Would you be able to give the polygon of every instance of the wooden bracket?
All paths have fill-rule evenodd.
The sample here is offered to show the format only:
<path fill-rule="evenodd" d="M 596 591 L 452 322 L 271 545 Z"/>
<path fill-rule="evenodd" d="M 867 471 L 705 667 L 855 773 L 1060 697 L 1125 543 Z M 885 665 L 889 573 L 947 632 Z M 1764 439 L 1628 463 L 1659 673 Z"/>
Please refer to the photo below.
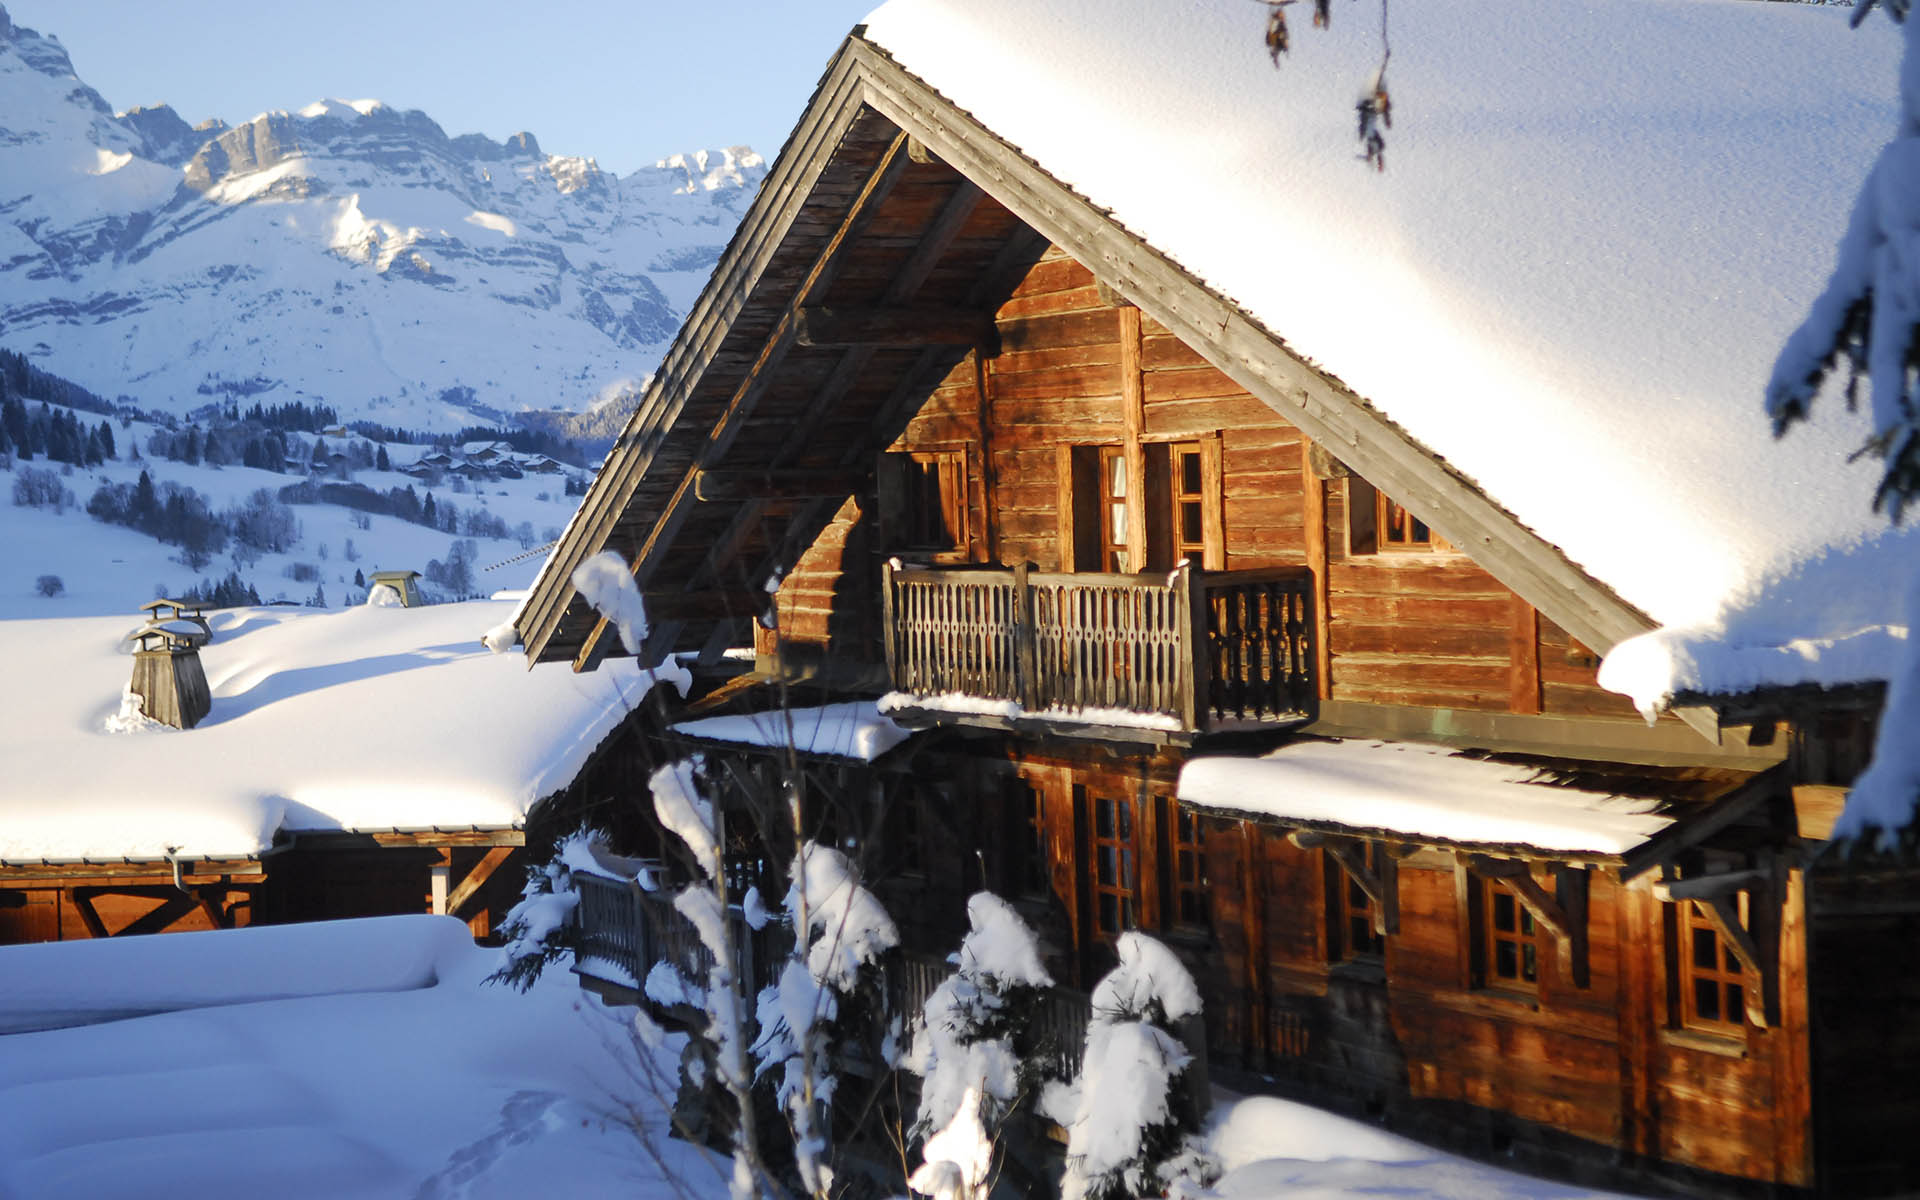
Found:
<path fill-rule="evenodd" d="M 1590 985 L 1590 967 L 1588 951 L 1588 891 L 1586 870 L 1568 865 L 1555 865 L 1555 892 L 1551 897 L 1534 878 L 1529 864 L 1520 859 L 1506 859 L 1477 854 L 1465 856 L 1467 869 L 1476 875 L 1505 883 L 1531 915 L 1554 936 L 1564 953 L 1568 977 L 1575 987 L 1584 988 Z"/>
<path fill-rule="evenodd" d="M 1375 932 L 1383 936 L 1397 935 L 1400 930 L 1397 877 L 1398 859 L 1383 848 L 1372 856 L 1376 865 L 1368 867 L 1366 848 L 1370 843 L 1354 838 L 1308 835 L 1316 837 L 1328 854 L 1366 895 L 1372 903 Z"/>
<path fill-rule="evenodd" d="M 1780 1024 L 1779 963 L 1782 910 L 1786 891 L 1784 862 L 1769 851 L 1762 851 L 1759 868 L 1693 880 L 1678 880 L 1667 883 L 1664 889 L 1671 898 L 1692 900 L 1746 972 L 1759 981 L 1759 988 L 1747 988 L 1747 1019 L 1759 1028 L 1772 1028 Z M 1741 923 L 1737 893 L 1743 889 L 1749 894 L 1747 923 Z"/>
<path fill-rule="evenodd" d="M 1102 304 L 1114 308 L 1135 308 L 1134 303 L 1112 285 L 1103 279 L 1096 279 L 1096 290 Z"/>
<path fill-rule="evenodd" d="M 490 849 L 480 861 L 473 866 L 462 880 L 447 896 L 445 912 L 457 916 L 461 908 L 491 877 L 502 863 L 517 849 L 510 846 L 497 846 Z"/>

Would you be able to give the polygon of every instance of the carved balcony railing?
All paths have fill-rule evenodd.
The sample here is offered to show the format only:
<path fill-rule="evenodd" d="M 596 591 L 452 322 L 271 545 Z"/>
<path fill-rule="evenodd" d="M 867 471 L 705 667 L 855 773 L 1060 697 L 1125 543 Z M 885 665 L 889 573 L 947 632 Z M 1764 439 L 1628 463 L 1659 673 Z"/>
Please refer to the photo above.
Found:
<path fill-rule="evenodd" d="M 1315 708 L 1313 582 L 1305 567 L 1207 573 L 1184 565 L 1168 574 L 1048 574 L 1027 569 L 919 568 L 890 563 L 884 573 L 885 640 L 895 716 L 1016 727 L 1030 720 L 1081 732 L 1122 728 L 1180 737 L 1218 730 L 1305 720 Z"/>
<path fill-rule="evenodd" d="M 683 978 L 698 987 L 705 987 L 714 958 L 690 922 L 676 910 L 669 893 L 647 891 L 631 880 L 617 880 L 576 870 L 571 877 L 579 899 L 573 918 L 577 931 L 576 973 L 619 987 L 642 990 L 654 963 L 665 961 L 676 967 Z M 770 983 L 788 947 L 785 931 L 775 926 L 753 931 L 736 905 L 727 914 L 739 956 L 738 970 L 752 992 Z"/>

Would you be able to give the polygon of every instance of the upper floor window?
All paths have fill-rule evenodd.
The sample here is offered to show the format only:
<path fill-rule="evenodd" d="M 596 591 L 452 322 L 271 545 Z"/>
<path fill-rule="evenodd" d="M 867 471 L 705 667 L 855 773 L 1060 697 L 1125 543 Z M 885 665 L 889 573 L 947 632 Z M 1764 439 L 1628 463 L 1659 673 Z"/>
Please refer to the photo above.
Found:
<path fill-rule="evenodd" d="M 1137 469 L 1119 444 L 1060 447 L 1062 561 L 1065 570 L 1132 573 L 1165 571 L 1184 558 L 1196 566 L 1220 567 L 1225 560 L 1222 502 L 1222 441 L 1217 435 L 1181 442 L 1154 441 L 1141 445 Z"/>
<path fill-rule="evenodd" d="M 969 555 L 972 541 L 966 450 L 958 448 L 885 453 L 881 458 L 878 481 L 882 514 L 890 524 L 890 552 L 927 555 L 935 561 L 964 561 Z"/>
<path fill-rule="evenodd" d="M 1124 449 L 1118 446 L 1103 446 L 1098 448 L 1098 463 L 1101 513 L 1100 532 L 1100 571 L 1126 573 L 1135 570 L 1129 545 L 1130 505 L 1127 464 Z"/>
<path fill-rule="evenodd" d="M 1356 475 L 1349 475 L 1347 493 L 1349 540 L 1349 553 L 1356 555 L 1406 551 L 1433 551 L 1450 549 L 1450 544 L 1404 506 Z"/>

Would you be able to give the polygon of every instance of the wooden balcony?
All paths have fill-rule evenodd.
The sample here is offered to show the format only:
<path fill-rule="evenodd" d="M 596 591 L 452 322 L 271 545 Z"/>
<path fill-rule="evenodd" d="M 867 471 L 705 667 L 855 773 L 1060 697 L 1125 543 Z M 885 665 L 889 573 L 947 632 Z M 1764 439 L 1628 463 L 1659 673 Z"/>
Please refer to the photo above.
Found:
<path fill-rule="evenodd" d="M 1306 567 L 1207 573 L 1185 565 L 1168 574 L 1065 574 L 1009 569 L 907 567 L 894 562 L 883 572 L 885 638 L 893 717 L 909 724 L 955 723 L 1014 729 L 1043 727 L 1059 733 L 1181 743 L 1203 733 L 1286 725 L 1310 719 L 1315 709 L 1313 581 Z"/>

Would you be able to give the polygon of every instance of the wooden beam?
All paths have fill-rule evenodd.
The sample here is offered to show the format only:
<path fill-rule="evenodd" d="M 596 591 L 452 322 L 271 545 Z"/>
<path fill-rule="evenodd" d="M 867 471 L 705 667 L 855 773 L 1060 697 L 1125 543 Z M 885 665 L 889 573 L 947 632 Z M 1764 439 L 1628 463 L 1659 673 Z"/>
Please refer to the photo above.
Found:
<path fill-rule="evenodd" d="M 1563 945 L 1565 964 L 1571 981 L 1576 988 L 1584 989 L 1590 987 L 1589 919 L 1590 871 L 1561 864 L 1554 867 L 1555 883 L 1555 899 L 1567 922 L 1569 934 Z"/>
<path fill-rule="evenodd" d="M 483 886 L 514 851 L 515 847 L 500 846 L 489 849 L 447 896 L 445 912 L 456 916 L 469 899 Z"/>
<path fill-rule="evenodd" d="M 776 256 L 834 157 L 834 152 L 863 119 L 857 63 L 844 51 L 829 65 L 815 98 L 756 194 L 736 234 L 669 349 L 654 380 L 594 480 L 576 518 L 540 576 L 523 612 L 521 630 L 529 667 L 541 659 L 576 597 L 568 578 L 576 566 L 605 545 L 613 527 L 704 374 L 722 348 L 734 320 Z"/>
<path fill-rule="evenodd" d="M 1132 564 L 1129 569 L 1136 572 L 1148 570 L 1148 520 L 1145 457 L 1141 437 L 1145 427 L 1141 316 L 1137 306 L 1118 310 L 1119 352 L 1118 378 L 1123 422 L 1123 450 L 1127 481 L 1127 542 Z M 1105 495 L 1106 484 L 1102 481 L 1100 494 Z"/>
<path fill-rule="evenodd" d="M 751 500 L 840 499 L 865 489 L 870 481 L 868 472 L 845 469 L 721 470 L 708 468 L 696 472 L 695 497 L 698 501 L 734 503 Z"/>
<path fill-rule="evenodd" d="M 1766 884 L 1771 876 L 1766 872 L 1755 868 L 1727 873 L 1656 882 L 1653 888 L 1656 898 L 1669 901 L 1692 900 L 1704 900 Z"/>
<path fill-rule="evenodd" d="M 698 453 L 632 559 L 630 569 L 638 585 L 644 590 L 665 548 L 672 543 L 690 511 L 693 487 L 699 471 L 722 459 L 794 343 L 799 311 L 819 292 L 823 292 L 837 274 L 845 254 L 895 185 L 907 164 L 904 133 L 897 134 L 777 320 L 759 354 L 712 429 L 702 450 Z M 575 672 L 594 670 L 607 652 L 608 620 L 600 616 L 574 657 Z"/>
<path fill-rule="evenodd" d="M 1536 714 L 1542 711 L 1542 681 L 1539 657 L 1539 611 L 1515 594 L 1511 599 L 1511 625 L 1509 651 L 1509 712 L 1523 714 Z"/>
<path fill-rule="evenodd" d="M 1323 701 L 1331 698 L 1331 663 L 1329 629 L 1329 550 L 1325 482 L 1314 461 L 1318 447 L 1308 438 L 1301 436 L 1301 483 L 1306 565 L 1313 574 L 1314 671 L 1317 697 Z"/>
<path fill-rule="evenodd" d="M 446 915 L 449 911 L 447 904 L 448 888 L 451 866 L 451 848 L 440 847 L 435 860 L 430 864 L 429 883 L 429 911 L 435 915 Z"/>
<path fill-rule="evenodd" d="M 107 938 L 109 934 L 93 903 L 99 889 L 87 888 L 75 888 L 69 893 L 71 901 L 90 937 L 95 938 Z"/>
<path fill-rule="evenodd" d="M 1368 843 L 1356 839 L 1328 838 L 1321 843 L 1327 853 L 1368 897 L 1373 906 L 1375 931 L 1383 936 L 1398 934 L 1400 925 L 1398 907 L 1397 860 L 1390 854 L 1377 854 L 1378 870 L 1367 866 L 1365 851 Z"/>
<path fill-rule="evenodd" d="M 807 306 L 798 310 L 795 338 L 798 345 L 813 347 L 859 346 L 888 347 L 915 347 L 931 345 L 972 346 L 990 345 L 997 337 L 992 315 L 968 308 L 880 306 L 876 307 Z"/>
<path fill-rule="evenodd" d="M 1705 812 L 1669 827 L 1626 855 L 1620 870 L 1621 882 L 1628 882 L 1655 866 L 1673 863 L 1678 856 L 1746 818 L 1762 806 L 1788 796 L 1788 766 L 1783 762 L 1756 775 L 1712 803 Z"/>

